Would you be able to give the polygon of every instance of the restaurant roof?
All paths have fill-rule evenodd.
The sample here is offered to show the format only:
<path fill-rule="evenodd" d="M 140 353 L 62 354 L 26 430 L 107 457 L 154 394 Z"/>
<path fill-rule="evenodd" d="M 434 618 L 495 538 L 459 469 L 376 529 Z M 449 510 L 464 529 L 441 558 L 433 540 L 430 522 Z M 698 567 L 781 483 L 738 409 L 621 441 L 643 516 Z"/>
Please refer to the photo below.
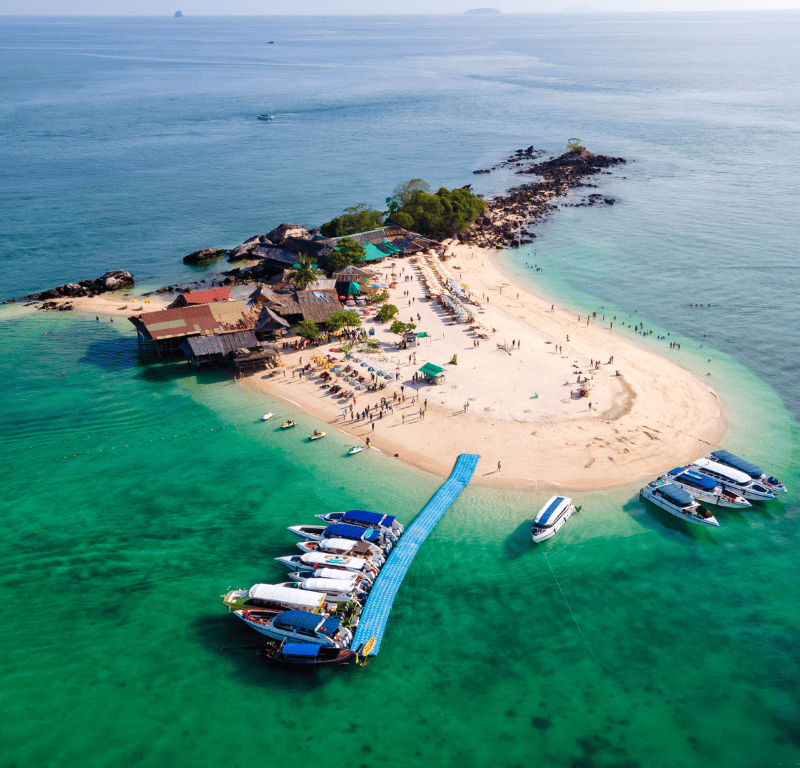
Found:
<path fill-rule="evenodd" d="M 209 304 L 195 305 L 145 313 L 128 318 L 139 331 L 155 340 L 162 340 L 187 336 L 223 334 L 252 329 L 258 317 L 258 309 L 249 309 L 244 301 L 226 301 Z"/>
<path fill-rule="evenodd" d="M 196 305 L 226 301 L 230 298 L 230 286 L 219 287 L 195 292 L 180 293 L 176 298 L 167 308 L 173 308 L 190 305 Z"/>

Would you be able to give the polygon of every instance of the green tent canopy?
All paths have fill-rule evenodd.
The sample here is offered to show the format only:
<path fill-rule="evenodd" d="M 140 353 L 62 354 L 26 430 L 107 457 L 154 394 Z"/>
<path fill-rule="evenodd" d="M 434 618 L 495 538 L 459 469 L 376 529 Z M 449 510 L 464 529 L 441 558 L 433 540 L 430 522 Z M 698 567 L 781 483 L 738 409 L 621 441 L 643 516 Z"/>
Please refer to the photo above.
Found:
<path fill-rule="evenodd" d="M 360 290 L 360 284 L 354 281 L 350 281 L 348 286 L 347 293 L 348 296 L 354 296 L 358 294 Z"/>
<path fill-rule="evenodd" d="M 435 377 L 443 373 L 443 368 L 432 363 L 425 363 L 418 371 L 424 374 L 431 377 Z"/>

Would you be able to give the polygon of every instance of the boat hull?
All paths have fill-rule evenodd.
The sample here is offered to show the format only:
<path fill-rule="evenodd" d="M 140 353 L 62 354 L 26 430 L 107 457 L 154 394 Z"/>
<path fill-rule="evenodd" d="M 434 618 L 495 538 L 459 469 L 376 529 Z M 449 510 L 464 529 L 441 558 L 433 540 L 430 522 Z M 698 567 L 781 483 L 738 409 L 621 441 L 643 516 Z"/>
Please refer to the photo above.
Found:
<path fill-rule="evenodd" d="M 719 527 L 718 521 L 712 516 L 708 518 L 703 518 L 684 512 L 678 508 L 671 505 L 663 498 L 647 492 L 646 488 L 640 491 L 641 496 L 660 508 L 668 512 L 674 516 L 687 522 L 693 523 L 710 527 Z"/>
<path fill-rule="evenodd" d="M 680 478 L 664 476 L 664 480 L 670 482 L 684 490 L 697 500 L 704 503 L 721 507 L 734 508 L 749 508 L 753 505 L 743 497 L 738 495 L 723 496 L 700 490 L 688 484 L 681 482 Z"/>
<path fill-rule="evenodd" d="M 575 506 L 571 506 L 559 519 L 552 527 L 541 530 L 537 530 L 534 526 L 531 536 L 533 541 L 537 543 L 544 541 L 554 536 L 563 526 L 575 510 Z"/>

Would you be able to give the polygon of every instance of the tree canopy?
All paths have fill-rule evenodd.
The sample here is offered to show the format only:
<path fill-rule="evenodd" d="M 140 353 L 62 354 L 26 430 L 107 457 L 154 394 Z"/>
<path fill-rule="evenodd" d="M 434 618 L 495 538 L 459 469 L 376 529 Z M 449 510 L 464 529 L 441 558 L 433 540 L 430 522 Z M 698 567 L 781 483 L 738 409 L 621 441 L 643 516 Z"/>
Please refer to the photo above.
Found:
<path fill-rule="evenodd" d="M 345 209 L 344 213 L 321 226 L 320 231 L 326 237 L 339 237 L 374 230 L 383 226 L 383 214 L 365 204 L 360 204 Z"/>
<path fill-rule="evenodd" d="M 421 191 L 426 193 L 430 193 L 430 187 L 428 183 L 422 179 L 412 179 L 396 186 L 391 197 L 386 199 L 387 209 L 388 207 L 387 216 L 390 216 L 400 210 L 407 201 L 412 193 L 416 191 Z"/>
<path fill-rule="evenodd" d="M 315 323 L 308 320 L 301 320 L 292 327 L 293 331 L 302 337 L 312 341 L 319 337 L 320 333 L 320 327 Z"/>
<path fill-rule="evenodd" d="M 385 304 L 380 307 L 376 313 L 376 317 L 382 321 L 386 322 L 396 315 L 399 310 L 395 305 L 391 304 Z"/>
<path fill-rule="evenodd" d="M 326 322 L 326 323 L 331 330 L 338 330 L 344 327 L 356 327 L 361 325 L 361 320 L 359 316 L 356 312 L 348 311 L 339 311 L 330 316 Z"/>
<path fill-rule="evenodd" d="M 363 260 L 365 255 L 365 250 L 362 244 L 355 241 L 348 237 L 344 237 L 338 243 L 336 249 L 327 256 L 325 260 L 325 266 L 331 272 L 335 272 L 353 264 L 357 264 Z"/>
<path fill-rule="evenodd" d="M 581 138 L 572 137 L 568 139 L 567 146 L 568 151 L 575 151 L 579 152 L 584 150 L 586 148 L 581 143 Z"/>
<path fill-rule="evenodd" d="M 410 332 L 416 329 L 416 324 L 412 323 L 405 323 L 399 320 L 395 320 L 392 324 L 389 329 L 391 333 L 401 335 Z"/>
<path fill-rule="evenodd" d="M 297 290 L 303 290 L 317 279 L 317 273 L 313 263 L 307 254 L 300 254 L 298 261 L 299 267 L 291 276 L 291 280 Z"/>
<path fill-rule="evenodd" d="M 389 221 L 402 227 L 435 239 L 450 237 L 466 230 L 470 225 L 485 209 L 485 202 L 468 190 L 459 188 L 451 190 L 442 187 L 433 195 L 421 189 L 415 189 L 409 192 L 399 210 L 390 214 Z"/>

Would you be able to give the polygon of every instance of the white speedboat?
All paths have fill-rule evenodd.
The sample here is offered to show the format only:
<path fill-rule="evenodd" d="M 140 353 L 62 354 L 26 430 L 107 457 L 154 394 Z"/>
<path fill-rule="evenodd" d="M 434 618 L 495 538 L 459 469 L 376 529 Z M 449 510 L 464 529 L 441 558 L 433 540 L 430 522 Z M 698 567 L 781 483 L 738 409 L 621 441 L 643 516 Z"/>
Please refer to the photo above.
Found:
<path fill-rule="evenodd" d="M 315 594 L 324 593 L 327 603 L 356 602 L 362 605 L 366 598 L 366 589 L 356 581 L 359 577 L 355 576 L 351 579 L 312 578 L 299 582 L 285 582 L 274 585 L 291 590 L 310 591 Z"/>
<path fill-rule="evenodd" d="M 699 458 L 690 466 L 696 471 L 718 482 L 726 489 L 742 496 L 746 499 L 763 501 L 776 498 L 772 492 L 751 478 L 747 473 L 705 458 Z"/>
<path fill-rule="evenodd" d="M 324 609 L 325 593 L 300 593 L 293 589 L 282 588 L 278 585 L 264 584 L 256 584 L 248 590 L 232 590 L 220 597 L 231 612 L 242 609 L 251 609 L 274 614 L 287 610 L 300 610 L 318 612 Z"/>
<path fill-rule="evenodd" d="M 360 541 L 354 541 L 350 539 L 338 539 L 334 538 L 317 541 L 301 541 L 296 546 L 304 553 L 320 552 L 341 554 L 353 557 L 363 558 L 376 567 L 382 567 L 385 561 L 385 555 L 381 549 L 375 545 Z"/>
<path fill-rule="evenodd" d="M 708 459 L 743 472 L 747 474 L 761 485 L 765 487 L 774 494 L 788 492 L 783 483 L 776 477 L 767 476 L 761 467 L 739 457 L 726 450 L 719 450 L 711 453 Z"/>
<path fill-rule="evenodd" d="M 685 490 L 694 498 L 699 501 L 724 507 L 741 508 L 753 506 L 744 497 L 727 490 L 715 480 L 691 469 L 679 467 L 668 472 L 662 479 L 666 480 Z"/>
<path fill-rule="evenodd" d="M 368 575 L 374 579 L 379 570 L 374 566 L 369 564 L 367 560 L 363 558 L 322 552 L 310 552 L 300 555 L 291 555 L 274 558 L 289 568 L 298 570 L 311 569 L 336 569 L 346 572 Z"/>
<path fill-rule="evenodd" d="M 569 497 L 556 496 L 550 498 L 538 512 L 532 525 L 531 535 L 534 542 L 544 541 L 556 534 L 576 509 Z"/>
<path fill-rule="evenodd" d="M 295 610 L 285 611 L 273 617 L 263 617 L 254 612 L 244 610 L 233 613 L 258 632 L 269 637 L 281 640 L 289 639 L 294 642 L 312 643 L 317 645 L 347 648 L 352 640 L 352 631 L 342 626 L 340 618 Z"/>
<path fill-rule="evenodd" d="M 270 412 L 263 414 L 261 418 L 261 421 L 267 421 L 273 418 L 274 417 L 274 413 Z"/>
<path fill-rule="evenodd" d="M 301 525 L 289 526 L 288 530 L 301 538 L 312 541 L 318 541 L 330 538 L 341 538 L 364 541 L 375 545 L 388 552 L 397 536 L 390 532 L 385 532 L 377 529 L 342 523 L 337 523 L 330 525 Z"/>
<path fill-rule="evenodd" d="M 357 574 L 353 572 L 331 568 L 320 568 L 316 569 L 311 569 L 294 571 L 289 574 L 289 578 L 296 582 L 304 582 L 310 579 L 337 579 L 354 583 L 358 585 L 366 584 L 370 588 L 375 577 L 370 573 Z"/>
<path fill-rule="evenodd" d="M 649 501 L 667 511 L 675 516 L 690 522 L 708 526 L 719 526 L 718 522 L 711 513 L 699 504 L 689 493 L 670 482 L 659 478 L 641 489 L 640 494 Z"/>
<path fill-rule="evenodd" d="M 393 516 L 361 510 L 349 510 L 345 512 L 334 512 L 314 515 L 319 519 L 329 523 L 345 523 L 380 530 L 392 535 L 395 540 L 404 532 L 404 528 Z"/>

